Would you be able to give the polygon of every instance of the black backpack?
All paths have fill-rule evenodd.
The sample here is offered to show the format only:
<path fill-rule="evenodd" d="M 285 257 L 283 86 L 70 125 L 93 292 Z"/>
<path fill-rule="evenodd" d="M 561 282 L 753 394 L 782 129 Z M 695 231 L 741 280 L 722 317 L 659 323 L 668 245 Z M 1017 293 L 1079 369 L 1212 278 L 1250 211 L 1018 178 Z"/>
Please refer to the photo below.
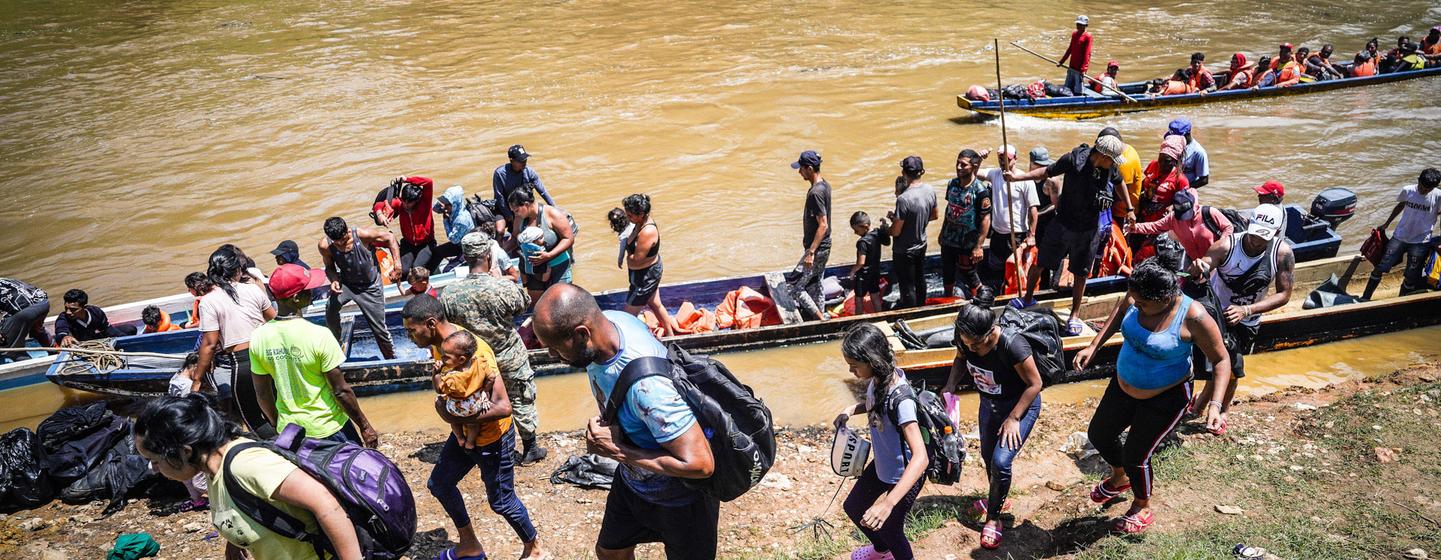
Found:
<path fill-rule="evenodd" d="M 1030 346 L 1035 363 L 1043 382 L 1043 386 L 1049 386 L 1064 380 L 1068 370 L 1064 355 L 1062 332 L 1059 319 L 1048 309 L 1036 309 L 1020 310 L 1007 307 L 998 318 L 1004 336 L 1020 336 Z"/>
<path fill-rule="evenodd" d="M 475 225 L 488 222 L 493 224 L 497 219 L 497 213 L 495 210 L 495 199 L 483 199 L 477 194 L 464 201 L 464 209 L 471 217 Z"/>
<path fill-rule="evenodd" d="M 884 410 L 892 425 L 899 428 L 899 405 L 906 400 L 915 400 L 917 409 L 917 422 L 929 461 L 926 473 L 929 481 L 935 484 L 952 485 L 959 482 L 966 453 L 964 438 L 945 410 L 944 401 L 934 392 L 923 389 L 918 392 L 908 383 L 896 387 L 887 395 Z M 906 449 L 905 458 L 909 462 L 910 454 L 902 437 L 902 449 Z"/>
<path fill-rule="evenodd" d="M 668 348 L 668 358 L 646 357 L 633 360 L 620 372 L 604 411 L 606 422 L 617 423 L 619 410 L 630 388 L 641 379 L 657 376 L 669 378 L 702 427 L 707 430 L 714 463 L 713 475 L 704 479 L 681 479 L 685 485 L 722 501 L 734 500 L 759 483 L 775 462 L 776 445 L 771 412 L 750 387 L 743 384 L 720 362 L 705 356 L 694 356 L 672 343 Z"/>
<path fill-rule="evenodd" d="M 1241 232 L 1245 231 L 1249 224 L 1249 220 L 1234 209 L 1222 208 L 1217 208 L 1222 215 L 1232 226 L 1234 232 Z M 1203 223 L 1218 239 L 1221 235 L 1222 229 L 1221 224 L 1214 219 L 1210 211 L 1214 207 L 1208 206 L 1200 206 L 1200 211 Z"/>

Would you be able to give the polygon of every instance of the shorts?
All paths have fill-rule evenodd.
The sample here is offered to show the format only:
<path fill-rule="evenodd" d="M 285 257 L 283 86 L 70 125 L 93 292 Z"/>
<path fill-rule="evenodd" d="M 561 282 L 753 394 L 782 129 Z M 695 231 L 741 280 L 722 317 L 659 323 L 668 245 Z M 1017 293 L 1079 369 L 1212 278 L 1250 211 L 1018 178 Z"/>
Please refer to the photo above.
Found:
<path fill-rule="evenodd" d="M 688 505 L 670 507 L 654 504 L 643 499 L 632 491 L 618 473 L 606 502 L 604 515 L 596 544 L 600 548 L 611 550 L 624 550 L 643 543 L 660 542 L 664 544 L 665 557 L 670 560 L 697 559 L 713 560 L 716 556 L 718 533 L 719 501 L 701 494 Z"/>
<path fill-rule="evenodd" d="M 567 259 L 563 262 L 549 266 L 549 280 L 541 280 L 542 274 L 530 274 L 525 276 L 524 281 L 524 285 L 528 290 L 537 291 L 543 291 L 553 285 L 560 283 L 571 283 L 571 270 L 573 259 Z"/>
<path fill-rule="evenodd" d="M 1259 325 L 1249 325 L 1242 324 L 1227 325 L 1226 328 L 1233 342 L 1232 346 L 1227 349 L 1231 363 L 1232 377 L 1237 380 L 1246 376 L 1244 365 L 1244 356 L 1253 352 Z M 1194 352 L 1193 359 L 1198 366 L 1193 368 L 1196 380 L 1209 380 L 1214 377 L 1211 365 L 1198 348 Z"/>
<path fill-rule="evenodd" d="M 654 265 L 641 269 L 628 271 L 629 286 L 626 304 L 637 308 L 647 305 L 654 294 L 658 291 L 663 273 L 663 264 L 658 258 Z"/>
<path fill-rule="evenodd" d="M 1093 243 L 1098 230 L 1078 231 L 1070 229 L 1061 220 L 1055 220 L 1049 225 L 1039 243 L 1037 261 L 1042 268 L 1057 271 L 1063 259 L 1069 258 L 1068 270 L 1079 278 L 1088 278 L 1095 255 Z"/>
<path fill-rule="evenodd" d="M 857 284 L 855 288 L 856 292 L 860 294 L 877 294 L 881 292 L 879 267 L 875 266 L 866 266 L 859 271 L 856 278 Z"/>

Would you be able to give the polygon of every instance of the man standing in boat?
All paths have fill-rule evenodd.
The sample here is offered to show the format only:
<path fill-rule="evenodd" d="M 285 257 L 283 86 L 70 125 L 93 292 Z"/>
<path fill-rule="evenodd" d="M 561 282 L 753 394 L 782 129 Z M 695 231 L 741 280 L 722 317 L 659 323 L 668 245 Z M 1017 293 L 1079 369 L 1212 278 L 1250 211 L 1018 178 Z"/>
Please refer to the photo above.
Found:
<path fill-rule="evenodd" d="M 1087 31 L 1088 23 L 1088 17 L 1084 15 L 1079 15 L 1075 23 L 1076 29 L 1071 36 L 1068 48 L 1058 61 L 1057 66 L 1061 67 L 1069 63 L 1065 85 L 1074 95 L 1081 95 L 1086 82 L 1085 74 L 1088 70 L 1092 51 L 1093 39 L 1091 34 Z"/>
<path fill-rule="evenodd" d="M 1441 211 L 1441 172 L 1434 168 L 1427 168 L 1421 172 L 1416 186 L 1403 188 L 1398 194 L 1396 203 L 1386 221 L 1379 229 L 1383 233 L 1399 215 L 1400 220 L 1387 243 L 1381 262 L 1372 270 L 1362 298 L 1368 300 L 1372 297 L 1384 274 L 1388 272 L 1405 257 L 1407 261 L 1400 296 L 1425 289 L 1422 271 L 1433 245 L 1432 232 Z"/>
<path fill-rule="evenodd" d="M 797 161 L 790 165 L 810 184 L 804 204 L 803 219 L 803 256 L 793 271 L 794 279 L 789 282 L 792 294 L 808 313 L 820 319 L 828 319 L 823 309 L 824 303 L 821 287 L 821 282 L 825 272 L 831 248 L 831 187 L 820 173 L 821 158 L 817 152 L 808 150 L 801 153 Z"/>
<path fill-rule="evenodd" d="M 905 186 L 897 196 L 895 209 L 889 213 L 891 224 L 888 234 L 893 238 L 893 259 L 892 272 L 900 297 L 895 308 L 917 307 L 924 305 L 927 293 L 924 269 L 927 247 L 927 224 L 939 218 L 936 192 L 931 186 L 919 180 L 925 172 L 922 158 L 913 155 L 905 158 L 901 163 L 902 174 L 897 186 L 903 182 Z"/>
<path fill-rule="evenodd" d="M 377 345 L 385 359 L 393 359 L 395 355 L 390 334 L 386 327 L 384 294 L 379 263 L 370 247 L 377 244 L 385 245 L 394 257 L 400 253 L 398 243 L 389 231 L 369 228 L 352 228 L 340 217 L 331 217 L 324 222 L 323 228 L 325 235 L 317 245 L 323 260 L 326 274 L 330 281 L 331 296 L 327 299 L 325 315 L 326 323 L 336 339 L 340 338 L 341 323 L 340 309 L 353 300 L 376 338 Z M 391 282 L 400 282 L 401 272 L 398 267 L 390 272 Z"/>
<path fill-rule="evenodd" d="M 544 186 L 537 172 L 527 166 L 530 155 L 522 145 L 516 144 L 508 149 L 509 162 L 495 169 L 492 181 L 496 212 L 502 220 L 497 232 L 509 232 L 514 215 L 508 204 L 510 194 L 525 185 L 531 184 L 548 206 L 556 206 L 555 202 Z"/>
<path fill-rule="evenodd" d="M 1218 239 L 1203 257 L 1192 262 L 1191 278 L 1208 278 L 1218 299 L 1224 307 L 1224 315 L 1233 343 L 1229 349 L 1231 374 L 1224 399 L 1220 404 L 1221 423 L 1212 433 L 1223 436 L 1227 429 L 1228 414 L 1239 379 L 1245 376 L 1243 356 L 1252 352 L 1262 313 L 1284 307 L 1290 300 L 1294 284 L 1294 254 L 1282 231 L 1284 212 L 1281 207 L 1271 204 L 1262 204 L 1256 208 L 1246 229 Z M 1203 395 L 1210 395 L 1212 387 L 1211 371 L 1203 371 L 1195 378 L 1206 380 L 1207 384 Z M 1192 413 L 1202 413 L 1197 407 L 1210 406 L 1198 399 L 1193 405 Z"/>

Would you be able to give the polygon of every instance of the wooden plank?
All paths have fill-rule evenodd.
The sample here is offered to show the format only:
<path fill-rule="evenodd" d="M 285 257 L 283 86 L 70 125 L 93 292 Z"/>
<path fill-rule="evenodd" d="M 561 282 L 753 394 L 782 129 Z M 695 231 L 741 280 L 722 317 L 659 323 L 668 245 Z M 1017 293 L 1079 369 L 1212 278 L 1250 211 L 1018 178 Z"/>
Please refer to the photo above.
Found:
<path fill-rule="evenodd" d="M 796 302 L 791 297 L 784 276 L 781 272 L 769 272 L 764 275 L 766 285 L 769 291 L 769 295 L 775 304 L 785 325 L 795 325 L 803 321 Z"/>

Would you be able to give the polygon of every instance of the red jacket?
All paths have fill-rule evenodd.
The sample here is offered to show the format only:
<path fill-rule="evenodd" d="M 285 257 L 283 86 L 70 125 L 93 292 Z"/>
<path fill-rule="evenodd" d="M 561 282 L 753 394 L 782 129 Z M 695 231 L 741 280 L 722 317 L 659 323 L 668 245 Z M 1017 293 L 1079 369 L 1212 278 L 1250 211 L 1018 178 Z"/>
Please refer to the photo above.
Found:
<path fill-rule="evenodd" d="M 412 244 L 425 244 L 434 240 L 434 225 L 432 213 L 433 193 L 433 181 L 427 177 L 414 176 L 405 178 L 407 182 L 421 186 L 422 193 L 412 209 L 406 210 L 403 203 L 399 197 L 376 202 L 373 207 L 377 216 L 386 217 L 398 216 L 401 228 L 401 235 L 404 240 Z"/>
<path fill-rule="evenodd" d="M 1083 72 L 1088 71 L 1092 50 L 1092 35 L 1088 32 L 1074 31 L 1071 37 L 1069 46 L 1064 58 L 1069 60 L 1069 68 Z"/>

